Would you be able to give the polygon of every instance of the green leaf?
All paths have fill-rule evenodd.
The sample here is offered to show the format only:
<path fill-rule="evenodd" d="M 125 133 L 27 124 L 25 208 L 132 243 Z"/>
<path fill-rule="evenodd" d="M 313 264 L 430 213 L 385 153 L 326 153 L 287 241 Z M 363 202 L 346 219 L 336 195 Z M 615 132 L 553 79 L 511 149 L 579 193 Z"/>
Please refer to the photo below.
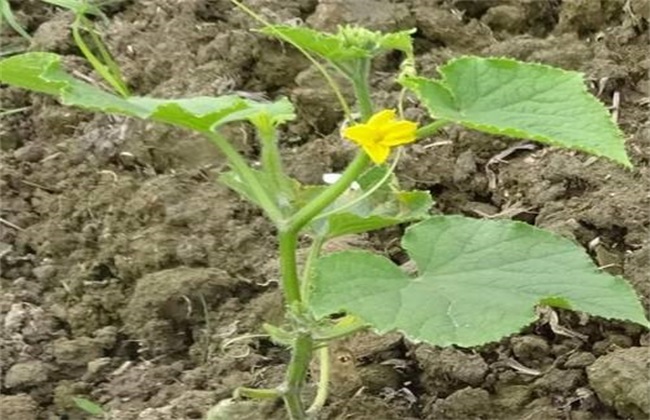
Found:
<path fill-rule="evenodd" d="M 603 105 L 594 97 L 588 93 L 581 73 L 566 71 L 540 64 L 524 63 L 509 59 L 497 58 L 462 57 L 451 61 L 438 69 L 442 79 L 436 80 L 413 76 L 404 76 L 400 82 L 415 93 L 428 109 L 434 118 L 452 121 L 470 128 L 489 133 L 534 140 L 562 147 L 580 150 L 611 159 L 626 166 L 631 166 L 625 151 L 623 136 Z"/>
<path fill-rule="evenodd" d="M 392 33 L 386 34 L 381 38 L 379 42 L 382 49 L 387 51 L 390 50 L 396 50 L 401 51 L 409 55 L 413 55 L 413 43 L 412 34 L 416 32 L 416 29 L 411 29 Z"/>
<path fill-rule="evenodd" d="M 284 98 L 272 103 L 260 103 L 234 95 L 215 97 L 198 97 L 182 99 L 161 99 L 146 97 L 135 97 L 121 98 L 71 76 L 61 68 L 61 57 L 51 53 L 27 53 L 0 60 L 0 81 L 18 87 L 55 96 L 64 104 L 102 112 L 120 114 L 145 119 L 150 119 L 198 131 L 210 131 L 227 122 L 247 120 L 253 122 L 261 115 L 265 115 L 276 124 L 292 119 L 294 115 L 290 102 Z"/>
<path fill-rule="evenodd" d="M 73 397 L 73 401 L 78 408 L 89 414 L 96 416 L 102 416 L 106 413 L 101 406 L 87 399 L 80 397 Z"/>
<path fill-rule="evenodd" d="M 383 51 L 399 50 L 411 55 L 413 51 L 411 35 L 415 29 L 386 34 L 360 27 L 352 26 L 340 26 L 336 34 L 326 33 L 305 27 L 301 27 L 282 25 L 272 25 L 262 29 L 261 32 L 281 39 L 332 62 L 337 63 L 357 59 L 370 58 Z"/>
<path fill-rule="evenodd" d="M 316 275 L 310 300 L 313 311 L 318 318 L 342 311 L 358 316 L 380 331 L 401 330 L 411 339 L 442 346 L 455 345 L 469 347 L 491 342 L 518 331 L 536 319 L 534 306 L 541 303 L 554 304 L 603 317 L 630 321 L 649 326 L 638 298 L 629 284 L 623 279 L 598 271 L 584 251 L 568 240 L 519 222 L 478 220 L 457 216 L 436 216 L 412 226 L 407 231 L 401 243 L 418 267 L 419 276 L 412 277 L 386 258 L 368 252 L 354 251 L 342 252 L 321 258 L 316 265 Z"/>
<path fill-rule="evenodd" d="M 424 191 L 402 191 L 398 189 L 397 181 L 392 173 L 388 176 L 386 181 L 373 191 L 371 191 L 382 179 L 386 178 L 387 168 L 383 166 L 376 166 L 365 172 L 357 181 L 360 188 L 356 190 L 352 189 L 341 195 L 334 203 L 324 210 L 325 217 L 320 217 L 311 223 L 311 228 L 317 235 L 328 238 L 371 231 L 407 222 L 418 221 L 428 217 L 433 201 L 430 194 Z M 326 187 L 305 187 L 298 193 L 299 201 L 297 207 L 314 197 Z"/>
<path fill-rule="evenodd" d="M 353 46 L 346 46 L 343 40 L 339 39 L 336 35 L 317 31 L 311 28 L 282 25 L 272 25 L 261 29 L 261 32 L 267 35 L 275 37 L 288 42 L 318 56 L 335 62 L 359 58 L 363 58 L 371 56 L 368 52 L 361 48 Z"/>
<path fill-rule="evenodd" d="M 219 181 L 239 194 L 244 198 L 260 207 L 263 207 L 261 202 L 259 201 L 254 192 L 247 183 L 240 179 L 234 171 L 227 171 L 219 174 Z M 251 171 L 265 191 L 273 191 L 273 185 L 271 177 L 268 173 L 259 170 L 251 169 Z M 274 199 L 278 201 L 277 205 L 281 208 L 286 208 L 290 203 L 293 197 L 289 196 L 285 196 L 281 193 L 279 193 Z M 293 186 L 294 191 L 299 189 L 299 182 L 286 176 L 286 182 Z"/>
<path fill-rule="evenodd" d="M 428 212 L 434 202 L 428 192 L 418 191 L 400 192 L 393 193 L 388 201 L 382 201 L 371 197 L 342 212 L 333 214 L 327 218 L 327 234 L 328 238 L 371 231 L 407 222 L 417 221 L 428 217 Z"/>
<path fill-rule="evenodd" d="M 296 115 L 292 104 L 286 97 L 282 97 L 274 102 L 260 102 L 248 101 L 246 108 L 231 114 L 221 120 L 221 124 L 234 121 L 248 120 L 260 129 L 264 129 L 267 123 L 276 126 L 295 119 Z"/>

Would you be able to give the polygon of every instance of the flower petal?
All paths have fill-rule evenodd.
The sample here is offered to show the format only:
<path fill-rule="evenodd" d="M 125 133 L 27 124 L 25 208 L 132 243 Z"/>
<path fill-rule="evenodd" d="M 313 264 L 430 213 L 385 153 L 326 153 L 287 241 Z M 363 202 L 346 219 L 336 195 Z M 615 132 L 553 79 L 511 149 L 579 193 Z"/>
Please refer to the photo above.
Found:
<path fill-rule="evenodd" d="M 380 143 L 386 146 L 394 146 L 414 142 L 416 139 L 417 124 L 410 121 L 399 121 L 390 125 Z"/>
<path fill-rule="evenodd" d="M 390 153 L 390 148 L 386 146 L 379 144 L 373 144 L 369 143 L 364 145 L 363 146 L 364 151 L 368 154 L 372 161 L 376 164 L 380 164 L 385 162 L 388 157 Z"/>
<path fill-rule="evenodd" d="M 389 109 L 385 109 L 371 116 L 367 123 L 367 125 L 371 126 L 377 129 L 383 129 L 386 124 L 388 124 L 395 119 L 396 114 L 395 110 Z"/>
<path fill-rule="evenodd" d="M 344 129 L 343 132 L 344 137 L 360 145 L 373 144 L 377 141 L 377 135 L 376 131 L 366 125 L 368 124 L 358 124 Z"/>

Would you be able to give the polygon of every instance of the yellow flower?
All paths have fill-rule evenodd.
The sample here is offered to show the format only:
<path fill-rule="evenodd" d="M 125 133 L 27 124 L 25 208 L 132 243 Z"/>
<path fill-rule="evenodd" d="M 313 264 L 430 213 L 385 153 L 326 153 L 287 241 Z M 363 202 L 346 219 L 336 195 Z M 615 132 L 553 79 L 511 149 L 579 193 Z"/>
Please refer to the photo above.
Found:
<path fill-rule="evenodd" d="M 397 146 L 413 142 L 416 140 L 416 134 L 417 124 L 413 122 L 404 120 L 397 120 L 395 111 L 386 109 L 374 114 L 366 123 L 354 125 L 343 130 L 344 137 L 356 143 L 364 149 L 364 150 L 376 164 L 380 164 L 386 161 L 390 153 L 391 148 Z"/>

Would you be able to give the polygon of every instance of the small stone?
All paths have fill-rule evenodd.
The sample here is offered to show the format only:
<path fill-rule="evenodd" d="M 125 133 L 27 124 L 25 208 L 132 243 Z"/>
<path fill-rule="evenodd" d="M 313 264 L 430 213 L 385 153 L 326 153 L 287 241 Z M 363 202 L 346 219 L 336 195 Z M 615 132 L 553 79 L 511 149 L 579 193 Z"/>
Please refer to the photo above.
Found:
<path fill-rule="evenodd" d="M 596 393 L 602 402 L 613 407 L 622 418 L 647 419 L 650 415 L 650 357 L 650 353 L 646 347 L 636 347 L 627 349 L 620 349 L 599 358 L 590 366 L 586 369 L 590 386 Z"/>
<path fill-rule="evenodd" d="M 564 367 L 569 368 L 583 368 L 588 366 L 592 364 L 597 359 L 594 355 L 588 352 L 578 352 L 571 355 L 564 364 Z"/>
<path fill-rule="evenodd" d="M 36 386 L 47 381 L 48 377 L 48 368 L 46 364 L 40 361 L 30 361 L 14 364 L 7 372 L 5 378 L 5 387 L 10 389 L 13 388 L 23 388 Z"/>
<path fill-rule="evenodd" d="M 13 155 L 16 160 L 23 162 L 35 162 L 40 161 L 43 157 L 45 153 L 43 148 L 38 145 L 33 144 L 29 144 L 14 151 Z"/>
<path fill-rule="evenodd" d="M 34 268 L 32 272 L 36 278 L 40 281 L 44 281 L 52 279 L 56 275 L 57 269 L 54 265 L 45 265 L 39 266 Z"/>

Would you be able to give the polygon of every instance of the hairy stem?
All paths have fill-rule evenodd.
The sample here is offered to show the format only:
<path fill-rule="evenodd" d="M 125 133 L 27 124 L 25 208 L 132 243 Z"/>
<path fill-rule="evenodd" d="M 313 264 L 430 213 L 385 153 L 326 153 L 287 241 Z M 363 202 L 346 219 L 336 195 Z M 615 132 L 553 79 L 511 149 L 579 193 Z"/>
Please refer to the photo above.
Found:
<path fill-rule="evenodd" d="M 280 232 L 279 237 L 280 267 L 282 282 L 283 292 L 285 296 L 286 302 L 290 309 L 293 309 L 296 305 L 301 303 L 301 291 L 297 268 L 296 247 L 297 249 L 297 233 L 289 231 L 287 232 Z"/>
<path fill-rule="evenodd" d="M 281 397 L 281 392 L 277 389 L 264 389 L 256 388 L 240 387 L 235 390 L 234 397 L 237 398 L 242 397 L 258 399 L 275 399 Z"/>
<path fill-rule="evenodd" d="M 421 139 L 432 135 L 436 133 L 444 126 L 450 123 L 449 121 L 445 120 L 438 120 L 426 125 L 421 127 L 417 130 L 416 135 L 416 139 Z"/>
<path fill-rule="evenodd" d="M 207 136 L 221 151 L 226 157 L 230 166 L 241 179 L 242 181 L 246 183 L 251 190 L 254 196 L 258 199 L 261 206 L 267 214 L 270 219 L 278 226 L 282 225 L 283 219 L 283 215 L 275 202 L 266 190 L 260 183 L 244 159 L 236 149 L 222 136 L 215 132 L 207 131 L 202 134 Z"/>
<path fill-rule="evenodd" d="M 369 87 L 369 82 L 370 60 L 364 60 L 360 66 L 355 76 L 352 80 L 354 90 L 357 100 L 362 119 L 364 122 L 368 120 L 373 113 L 373 107 Z"/>
<path fill-rule="evenodd" d="M 275 128 L 264 130 L 258 128 L 258 132 L 262 142 L 261 161 L 263 170 L 269 175 L 274 190 L 273 194 L 279 204 L 280 210 L 289 210 L 291 203 L 290 190 L 292 186 L 288 183 L 288 179 L 285 175 L 279 149 L 277 132 Z"/>
<path fill-rule="evenodd" d="M 318 257 L 325 240 L 322 236 L 318 236 L 314 238 L 309 253 L 305 262 L 302 275 L 301 290 L 301 297 L 304 305 L 308 308 L 309 300 L 310 286 L 311 276 L 311 272 L 313 264 Z"/>
<path fill-rule="evenodd" d="M 280 260 L 283 289 L 289 309 L 293 314 L 295 319 L 302 318 L 305 306 L 305 295 L 309 292 L 302 293 L 297 271 L 296 249 L 298 241 L 298 236 L 305 226 L 350 187 L 350 186 L 368 166 L 370 159 L 365 152 L 360 151 L 338 180 L 293 215 L 289 220 L 287 225 L 280 229 L 279 237 L 280 243 Z M 282 390 L 283 398 L 292 420 L 304 420 L 306 415 L 301 398 L 301 393 L 307 374 L 313 351 L 313 332 L 299 331 L 292 345 L 292 356 L 289 364 L 285 383 Z M 362 65 L 353 82 L 363 122 L 369 119 L 373 111 L 372 103 L 369 91 L 368 78 L 370 63 L 369 59 Z"/>
<path fill-rule="evenodd" d="M 292 350 L 292 355 L 290 363 L 288 367 L 285 384 L 283 386 L 283 398 L 291 420 L 305 420 L 306 414 L 301 397 L 301 393 L 305 378 L 308 372 L 313 350 L 313 341 L 310 333 L 300 333 L 295 340 Z"/>
<path fill-rule="evenodd" d="M 301 209 L 290 219 L 289 228 L 297 233 L 301 230 L 324 209 L 349 188 L 349 187 L 363 171 L 367 166 L 370 160 L 368 156 L 361 150 L 349 165 L 338 180 L 311 201 Z"/>

